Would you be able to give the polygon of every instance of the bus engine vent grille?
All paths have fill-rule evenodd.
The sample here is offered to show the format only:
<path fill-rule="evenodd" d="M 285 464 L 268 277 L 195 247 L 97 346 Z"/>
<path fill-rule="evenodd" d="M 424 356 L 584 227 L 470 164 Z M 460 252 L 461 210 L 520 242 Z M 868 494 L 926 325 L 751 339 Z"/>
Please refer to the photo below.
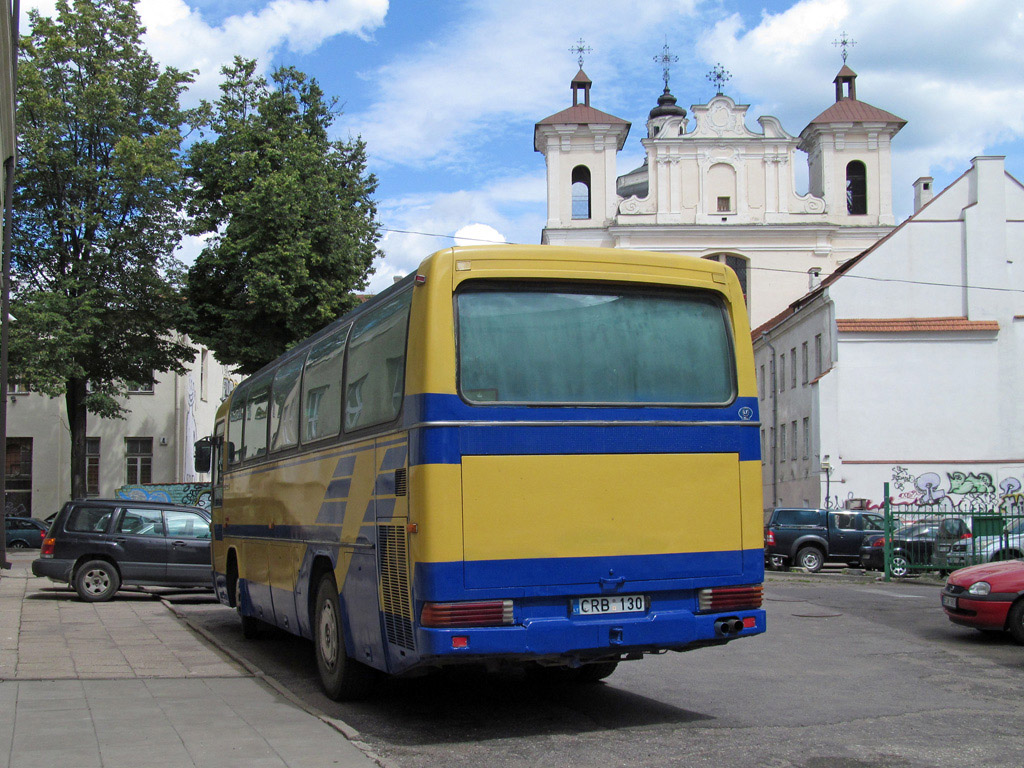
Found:
<path fill-rule="evenodd" d="M 388 642 L 409 650 L 415 650 L 411 601 L 409 586 L 406 530 L 404 525 L 382 525 L 378 527 L 382 605 Z"/>
<path fill-rule="evenodd" d="M 403 467 L 396 470 L 394 482 L 395 490 L 395 496 L 398 497 L 406 496 L 407 492 L 407 469 Z"/>

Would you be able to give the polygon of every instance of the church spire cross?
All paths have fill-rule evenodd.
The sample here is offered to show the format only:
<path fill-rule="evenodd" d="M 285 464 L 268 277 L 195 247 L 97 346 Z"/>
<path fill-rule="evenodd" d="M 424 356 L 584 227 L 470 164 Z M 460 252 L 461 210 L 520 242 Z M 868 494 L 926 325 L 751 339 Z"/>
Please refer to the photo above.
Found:
<path fill-rule="evenodd" d="M 586 45 L 584 40 L 580 38 L 573 47 L 568 50 L 577 56 L 578 65 L 582 69 L 584 59 L 584 55 L 592 52 L 592 48 Z"/>
<path fill-rule="evenodd" d="M 838 39 L 831 43 L 835 46 L 841 48 L 841 54 L 844 66 L 846 64 L 848 53 L 848 49 L 856 45 L 856 41 L 848 37 L 846 32 L 844 30 Z"/>
<path fill-rule="evenodd" d="M 732 79 L 732 75 L 723 67 L 721 63 L 716 63 L 714 67 L 707 73 L 706 78 L 714 84 L 717 91 L 717 95 L 723 95 L 723 87 L 725 83 Z"/>
<path fill-rule="evenodd" d="M 669 91 L 669 70 L 672 63 L 678 62 L 679 59 L 677 55 L 671 55 L 669 47 L 666 41 L 662 49 L 661 54 L 655 56 L 653 60 L 661 64 L 663 69 L 664 89 L 666 93 Z"/>

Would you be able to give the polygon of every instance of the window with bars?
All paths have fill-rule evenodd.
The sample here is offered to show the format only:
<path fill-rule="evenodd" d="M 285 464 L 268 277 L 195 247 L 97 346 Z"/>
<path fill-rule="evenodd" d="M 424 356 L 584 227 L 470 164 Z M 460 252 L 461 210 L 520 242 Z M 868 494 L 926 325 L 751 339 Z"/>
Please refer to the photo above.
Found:
<path fill-rule="evenodd" d="M 126 485 L 152 483 L 152 467 L 153 437 L 131 437 L 125 439 L 126 467 Z"/>
<path fill-rule="evenodd" d="M 100 495 L 100 437 L 88 437 L 86 440 L 86 492 L 87 496 L 96 497 Z"/>

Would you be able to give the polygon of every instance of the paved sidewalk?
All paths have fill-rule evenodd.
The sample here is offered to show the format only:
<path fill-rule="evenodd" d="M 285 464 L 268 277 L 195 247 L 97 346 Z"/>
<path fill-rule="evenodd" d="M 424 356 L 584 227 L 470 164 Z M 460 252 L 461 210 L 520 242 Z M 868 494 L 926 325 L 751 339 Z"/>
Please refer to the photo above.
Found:
<path fill-rule="evenodd" d="M 155 595 L 122 590 L 111 602 L 92 604 L 80 601 L 73 591 L 31 575 L 32 554 L 12 553 L 13 569 L 0 573 L 0 768 L 55 768 L 71 764 L 79 768 L 171 768 L 195 766 L 260 768 L 340 766 L 344 768 L 369 768 L 378 764 L 342 734 L 341 729 L 297 706 L 190 632 Z"/>

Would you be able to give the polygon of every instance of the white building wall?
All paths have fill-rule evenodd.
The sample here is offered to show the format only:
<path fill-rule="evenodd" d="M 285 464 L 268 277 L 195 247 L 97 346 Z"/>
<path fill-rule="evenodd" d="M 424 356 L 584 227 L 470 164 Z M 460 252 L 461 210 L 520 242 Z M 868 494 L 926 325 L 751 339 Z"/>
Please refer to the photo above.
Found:
<path fill-rule="evenodd" d="M 152 393 L 133 393 L 120 400 L 130 410 L 125 419 L 103 419 L 89 414 L 87 436 L 100 439 L 100 497 L 111 497 L 126 481 L 125 437 L 151 437 L 153 442 L 152 463 L 152 482 L 158 484 L 208 480 L 209 476 L 194 472 L 192 445 L 196 439 L 212 433 L 215 413 L 224 396 L 239 380 L 207 351 L 204 376 L 203 349 L 199 347 L 186 375 L 157 374 Z M 42 519 L 55 511 L 70 497 L 70 434 L 64 397 L 50 398 L 37 393 L 11 394 L 8 401 L 8 438 L 32 438 L 32 489 L 31 514 Z"/>
<path fill-rule="evenodd" d="M 768 330 L 775 347 L 785 346 L 787 337 L 816 332 L 828 306 L 833 318 L 896 321 L 900 319 L 963 318 L 975 324 L 956 331 L 954 323 L 941 321 L 931 330 L 912 330 L 905 322 L 868 332 L 851 327 L 835 335 L 835 364 L 820 381 L 810 403 L 797 404 L 818 420 L 818 453 L 835 467 L 830 478 L 832 504 L 860 498 L 881 506 L 884 483 L 889 482 L 894 503 L 934 503 L 974 512 L 1021 505 L 1024 482 L 1024 392 L 1020 389 L 1024 376 L 1024 282 L 1020 255 L 1024 246 L 1024 187 L 1004 172 L 1002 158 L 976 158 L 970 171 L 826 287 L 793 304 L 794 314 Z M 754 340 L 758 361 L 767 353 L 766 344 Z M 771 403 L 761 396 L 762 417 L 767 420 Z M 785 491 L 778 503 L 797 503 Z"/>

